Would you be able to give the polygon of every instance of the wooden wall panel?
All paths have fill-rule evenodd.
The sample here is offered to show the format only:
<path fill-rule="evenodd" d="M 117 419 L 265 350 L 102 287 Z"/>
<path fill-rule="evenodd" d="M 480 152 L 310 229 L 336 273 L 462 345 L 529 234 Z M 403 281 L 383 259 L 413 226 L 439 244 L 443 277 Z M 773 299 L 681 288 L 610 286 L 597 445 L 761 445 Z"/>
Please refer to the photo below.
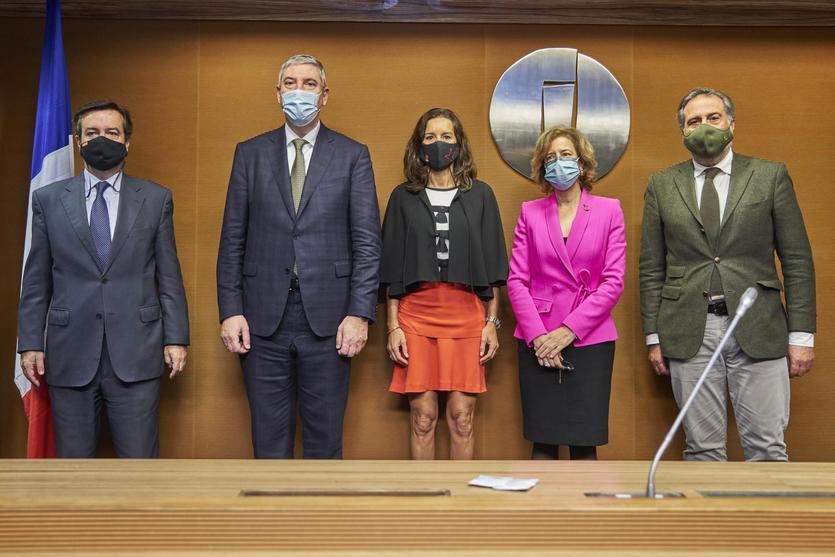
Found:
<path fill-rule="evenodd" d="M 345 0 L 312 0 L 302 3 L 291 0 L 238 0 L 234 2 L 207 2 L 199 0 L 134 0 L 127 2 L 116 0 L 63 0 L 64 15 L 77 18 L 232 20 L 343 22 L 502 23 L 533 25 L 685 25 L 708 26 L 728 25 L 757 26 L 835 26 L 835 7 L 827 0 L 701 0 L 695 9 L 693 4 L 672 0 Z M 6 0 L 0 7 L 0 17 L 38 16 L 44 13 L 43 0 Z"/>
<path fill-rule="evenodd" d="M 19 272 L 22 264 L 26 210 L 30 172 L 34 118 L 39 70 L 40 50 L 34 47 L 33 37 L 41 36 L 43 24 L 37 20 L 20 20 L 13 26 L 4 25 L 0 44 L 5 52 L 10 52 L 11 45 L 29 45 L 33 47 L 18 49 L 15 56 L 0 56 L 0 70 L 2 78 L 0 89 L 0 181 L 3 191 L 3 201 L 0 205 L 0 234 L 2 238 L 2 266 L 5 271 L 0 282 L 0 315 L 5 316 L 0 321 L 0 366 L 0 410 L 0 456 L 25 455 L 25 421 L 18 391 L 12 380 L 15 361 L 17 302 L 20 290 Z"/>
<path fill-rule="evenodd" d="M 834 429 L 835 413 L 827 403 L 835 393 L 835 379 L 827 372 L 835 358 L 826 341 L 834 331 L 829 313 L 835 263 L 826 220 L 835 208 L 827 183 L 835 117 L 826 102 L 835 92 L 835 67 L 822 61 L 835 57 L 835 32 L 829 29 L 787 30 L 479 25 L 387 25 L 381 24 L 109 21 L 107 40 L 101 38 L 102 21 L 66 20 L 65 31 L 73 104 L 108 95 L 131 107 L 137 123 L 128 172 L 166 184 L 174 191 L 176 231 L 191 309 L 192 345 L 187 375 L 165 386 L 162 405 L 163 457 L 250 457 L 248 409 L 238 362 L 219 344 L 214 269 L 225 194 L 235 143 L 282 124 L 274 90 L 278 66 L 288 55 L 305 50 L 324 60 L 332 93 L 322 118 L 331 127 L 370 145 L 381 208 L 402 176 L 401 159 L 407 137 L 421 112 L 433 106 L 447 106 L 459 113 L 471 138 L 481 178 L 494 186 L 500 205 L 509 246 L 521 202 L 540 194 L 501 160 L 490 135 L 487 114 L 493 87 L 505 68 L 532 50 L 547 47 L 575 47 L 607 66 L 621 82 L 633 109 L 630 145 L 615 169 L 596 186 L 596 193 L 620 198 L 627 219 L 628 259 L 626 290 L 614 313 L 619 330 L 610 420 L 610 444 L 601 451 L 603 458 L 650 458 L 676 411 L 667 379 L 655 377 L 647 368 L 639 315 L 637 264 L 643 191 L 649 175 L 687 157 L 674 122 L 678 99 L 691 87 L 704 84 L 723 88 L 737 100 L 737 150 L 788 162 L 806 218 L 818 266 L 819 332 L 818 362 L 812 375 L 794 382 L 790 450 L 794 459 L 835 460 L 835 447 L 820 441 L 820 432 Z M 0 307 L 9 317 L 0 327 L 11 371 L 16 304 L 41 31 L 36 19 L 0 19 L 0 48 L 21 52 L 0 62 L 4 77 L 0 90 L 0 174 L 11 193 L 0 209 L 4 237 L 3 260 L 10 271 L 0 279 Z M 384 352 L 384 327 L 371 328 L 369 345 L 354 363 L 345 437 L 346 458 L 407 458 L 408 410 L 403 398 L 386 392 L 391 370 Z M 505 319 L 499 355 L 488 371 L 488 392 L 479 399 L 476 424 L 477 458 L 526 458 L 530 446 L 522 439 L 512 313 L 505 293 L 500 307 Z M 0 456 L 22 456 L 26 431 L 14 385 L 0 381 Z M 668 456 L 679 458 L 680 440 Z"/>

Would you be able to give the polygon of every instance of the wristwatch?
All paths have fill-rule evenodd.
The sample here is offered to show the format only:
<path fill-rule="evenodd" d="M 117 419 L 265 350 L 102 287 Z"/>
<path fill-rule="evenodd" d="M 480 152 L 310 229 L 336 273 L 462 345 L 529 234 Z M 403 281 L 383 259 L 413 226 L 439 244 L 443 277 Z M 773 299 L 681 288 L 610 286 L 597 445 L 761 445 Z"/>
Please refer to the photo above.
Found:
<path fill-rule="evenodd" d="M 487 316 L 485 320 L 486 323 L 493 323 L 497 330 L 500 329 L 501 325 L 501 321 L 495 316 Z"/>

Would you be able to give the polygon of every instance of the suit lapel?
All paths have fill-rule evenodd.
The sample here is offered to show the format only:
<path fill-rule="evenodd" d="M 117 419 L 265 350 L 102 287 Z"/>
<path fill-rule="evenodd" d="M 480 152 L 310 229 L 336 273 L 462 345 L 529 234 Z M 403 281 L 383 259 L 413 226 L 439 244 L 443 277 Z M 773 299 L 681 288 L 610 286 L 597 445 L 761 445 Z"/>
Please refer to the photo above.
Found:
<path fill-rule="evenodd" d="M 119 204 L 117 217 L 109 261 L 102 274 L 106 274 L 124 245 L 134 225 L 145 199 L 141 182 L 123 174 L 121 181 L 121 188 L 119 194 Z"/>
<path fill-rule="evenodd" d="M 732 164 L 728 196 L 726 202 L 722 220 L 723 227 L 735 209 L 747 188 L 754 170 L 748 157 L 734 154 Z"/>
<path fill-rule="evenodd" d="M 321 125 L 314 147 L 312 157 L 309 164 L 298 212 L 297 217 L 303 212 L 328 169 L 333 155 L 332 137 L 328 129 L 323 125 Z"/>
<path fill-rule="evenodd" d="M 691 160 L 678 166 L 678 171 L 673 178 L 675 185 L 679 192 L 687 208 L 700 225 L 703 226 L 695 192 L 695 185 L 694 168 Z"/>
<path fill-rule="evenodd" d="M 571 264 L 565 242 L 563 238 L 559 219 L 558 206 L 555 195 L 550 195 L 547 199 L 545 211 L 545 219 L 549 237 L 553 247 L 559 258 L 568 272 L 576 279 L 573 268 Z"/>
<path fill-rule="evenodd" d="M 65 189 L 61 196 L 61 200 L 73 229 L 81 242 L 87 250 L 93 261 L 98 267 L 96 251 L 92 241 L 89 224 L 87 218 L 85 200 L 85 185 L 83 176 L 76 176 L 66 184 Z"/>
<path fill-rule="evenodd" d="M 280 195 L 288 212 L 291 217 L 295 218 L 295 209 L 293 204 L 287 155 L 287 150 L 285 130 L 284 125 L 271 135 L 270 139 L 272 146 L 267 154 Z"/>
<path fill-rule="evenodd" d="M 592 207 L 592 201 L 590 196 L 586 190 L 582 190 L 581 197 L 578 208 L 571 227 L 566 247 L 569 260 L 573 260 L 585 232 L 590 219 L 590 214 Z"/>

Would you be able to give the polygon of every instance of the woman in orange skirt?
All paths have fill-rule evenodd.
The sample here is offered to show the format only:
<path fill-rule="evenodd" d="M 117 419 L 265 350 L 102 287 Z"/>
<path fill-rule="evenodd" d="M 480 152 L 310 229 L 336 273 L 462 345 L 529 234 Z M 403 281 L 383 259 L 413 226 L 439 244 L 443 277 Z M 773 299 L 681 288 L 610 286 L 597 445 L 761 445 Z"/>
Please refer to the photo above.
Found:
<path fill-rule="evenodd" d="M 490 186 L 478 180 L 468 141 L 458 117 L 449 109 L 435 108 L 421 116 L 407 145 L 404 161 L 406 181 L 395 188 L 389 201 L 383 225 L 383 248 L 381 283 L 387 290 L 388 353 L 395 365 L 390 390 L 409 396 L 411 416 L 410 454 L 416 459 L 432 459 L 435 455 L 435 428 L 438 416 L 438 392 L 447 392 L 446 419 L 450 432 L 452 459 L 470 459 L 473 455 L 473 418 L 477 394 L 486 391 L 484 364 L 494 357 L 498 348 L 498 288 L 506 282 L 508 270 L 506 248 L 497 204 Z"/>

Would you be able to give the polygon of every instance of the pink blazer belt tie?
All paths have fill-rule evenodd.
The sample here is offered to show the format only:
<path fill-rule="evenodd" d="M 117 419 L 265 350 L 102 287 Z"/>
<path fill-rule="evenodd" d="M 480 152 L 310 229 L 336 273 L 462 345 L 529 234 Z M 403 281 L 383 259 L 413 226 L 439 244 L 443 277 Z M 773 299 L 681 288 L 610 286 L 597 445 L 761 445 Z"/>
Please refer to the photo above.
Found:
<path fill-rule="evenodd" d="M 589 286 L 591 276 L 589 271 L 586 269 L 581 269 L 578 274 L 580 285 L 580 287 L 577 292 L 572 303 L 570 311 L 574 311 L 581 303 L 591 295 L 596 292 L 597 289 L 590 289 Z"/>

